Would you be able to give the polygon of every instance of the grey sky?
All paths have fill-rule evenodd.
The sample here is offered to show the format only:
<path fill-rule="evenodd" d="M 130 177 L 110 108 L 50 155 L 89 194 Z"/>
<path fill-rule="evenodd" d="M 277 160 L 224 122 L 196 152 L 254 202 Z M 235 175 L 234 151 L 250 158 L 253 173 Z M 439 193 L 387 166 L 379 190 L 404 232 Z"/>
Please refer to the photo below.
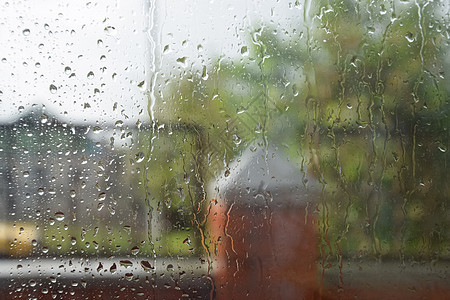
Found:
<path fill-rule="evenodd" d="M 20 116 L 23 106 L 25 110 L 34 104 L 45 105 L 46 109 L 65 121 L 75 123 L 87 123 L 112 124 L 118 120 L 128 123 L 134 123 L 138 120 L 145 122 L 149 120 L 147 109 L 152 52 L 149 39 L 149 30 L 152 24 L 149 9 L 151 1 L 141 0 L 128 1 L 122 0 L 108 1 L 35 0 L 0 4 L 0 36 L 3 41 L 0 46 L 0 122 L 11 122 Z M 179 57 L 187 56 L 186 68 L 196 68 L 208 63 L 210 57 L 238 55 L 240 47 L 245 39 L 245 28 L 264 20 L 284 19 L 294 12 L 285 4 L 263 1 L 166 0 L 156 1 L 158 42 L 159 50 L 168 44 L 169 50 L 164 53 L 157 68 L 169 71 Z M 137 86 L 144 81 L 142 87 Z"/>
<path fill-rule="evenodd" d="M 47 109 L 66 121 L 78 123 L 83 122 L 106 121 L 146 119 L 146 94 L 137 85 L 146 78 L 145 70 L 148 59 L 148 49 L 145 31 L 147 21 L 143 1 L 118 1 L 114 4 L 109 1 L 90 2 L 80 1 L 36 0 L 1 4 L 0 27 L 0 35 L 4 42 L 0 44 L 0 91 L 0 121 L 6 122 L 18 117 L 21 105 L 26 109 L 33 104 L 44 104 Z"/>

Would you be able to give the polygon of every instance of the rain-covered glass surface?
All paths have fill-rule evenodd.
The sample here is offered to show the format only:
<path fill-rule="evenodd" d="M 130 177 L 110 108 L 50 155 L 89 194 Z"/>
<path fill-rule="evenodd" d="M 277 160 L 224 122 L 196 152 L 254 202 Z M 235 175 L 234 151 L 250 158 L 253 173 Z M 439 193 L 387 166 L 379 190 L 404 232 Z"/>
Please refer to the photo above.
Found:
<path fill-rule="evenodd" d="M 450 239 L 448 157 L 449 138 L 450 6 L 448 1 L 202 1 L 37 1 L 8 1 L 0 4 L 0 163 L 0 288 L 5 299 L 105 299 L 129 297 L 133 299 L 269 299 L 424 298 L 441 299 L 449 297 Z"/>

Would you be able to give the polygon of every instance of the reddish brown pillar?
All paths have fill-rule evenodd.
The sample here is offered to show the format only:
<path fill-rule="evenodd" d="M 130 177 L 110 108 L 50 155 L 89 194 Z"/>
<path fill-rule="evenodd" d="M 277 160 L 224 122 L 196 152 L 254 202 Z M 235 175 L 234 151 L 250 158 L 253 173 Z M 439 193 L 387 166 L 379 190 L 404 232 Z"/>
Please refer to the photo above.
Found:
<path fill-rule="evenodd" d="M 213 245 L 213 268 L 212 273 L 215 285 L 215 294 L 217 299 L 315 299 L 318 289 L 316 260 L 318 256 L 318 242 L 314 219 L 311 215 L 305 219 L 305 207 L 289 205 L 282 206 L 268 205 L 263 206 L 243 204 L 223 204 L 227 201 L 218 200 L 217 204 L 212 206 L 210 222 L 211 238 Z"/>

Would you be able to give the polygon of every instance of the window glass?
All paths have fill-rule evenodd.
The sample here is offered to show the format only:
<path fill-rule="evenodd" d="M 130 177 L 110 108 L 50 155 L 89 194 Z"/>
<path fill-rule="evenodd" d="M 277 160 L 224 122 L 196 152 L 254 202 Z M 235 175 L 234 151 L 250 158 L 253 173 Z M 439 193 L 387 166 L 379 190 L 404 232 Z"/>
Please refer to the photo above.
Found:
<path fill-rule="evenodd" d="M 192 298 L 206 299 L 393 298 L 447 298 L 450 292 L 446 279 L 450 258 L 448 151 L 449 135 L 449 4 L 445 1 L 200 1 L 65 1 L 11 1 L 0 4 L 0 31 L 4 41 L 0 48 L 0 286 L 7 298 L 122 298 L 165 299 Z"/>

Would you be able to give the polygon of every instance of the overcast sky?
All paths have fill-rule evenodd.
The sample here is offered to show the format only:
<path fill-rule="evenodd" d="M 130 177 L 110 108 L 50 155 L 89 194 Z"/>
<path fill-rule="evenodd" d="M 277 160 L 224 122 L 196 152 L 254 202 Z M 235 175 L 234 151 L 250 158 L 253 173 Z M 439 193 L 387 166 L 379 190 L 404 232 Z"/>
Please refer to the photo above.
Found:
<path fill-rule="evenodd" d="M 245 29 L 263 20 L 285 20 L 296 13 L 286 4 L 277 4 L 273 1 L 253 1 L 231 0 L 227 1 L 201 0 L 178 0 L 156 1 L 156 11 L 152 13 L 150 0 L 84 1 L 57 0 L 5 1 L 0 6 L 0 36 L 3 41 L 0 45 L 0 122 L 12 122 L 33 105 L 45 105 L 46 110 L 67 122 L 76 123 L 87 123 L 112 124 L 119 120 L 129 124 L 138 121 L 148 122 L 148 89 L 151 76 L 154 51 L 149 38 L 153 34 L 158 52 L 168 44 L 168 50 L 161 54 L 162 58 L 155 69 L 164 69 L 176 64 L 177 57 L 187 57 L 186 67 L 191 68 L 208 63 L 208 58 L 223 55 L 230 57 L 239 54 L 239 50 L 246 39 Z"/>

